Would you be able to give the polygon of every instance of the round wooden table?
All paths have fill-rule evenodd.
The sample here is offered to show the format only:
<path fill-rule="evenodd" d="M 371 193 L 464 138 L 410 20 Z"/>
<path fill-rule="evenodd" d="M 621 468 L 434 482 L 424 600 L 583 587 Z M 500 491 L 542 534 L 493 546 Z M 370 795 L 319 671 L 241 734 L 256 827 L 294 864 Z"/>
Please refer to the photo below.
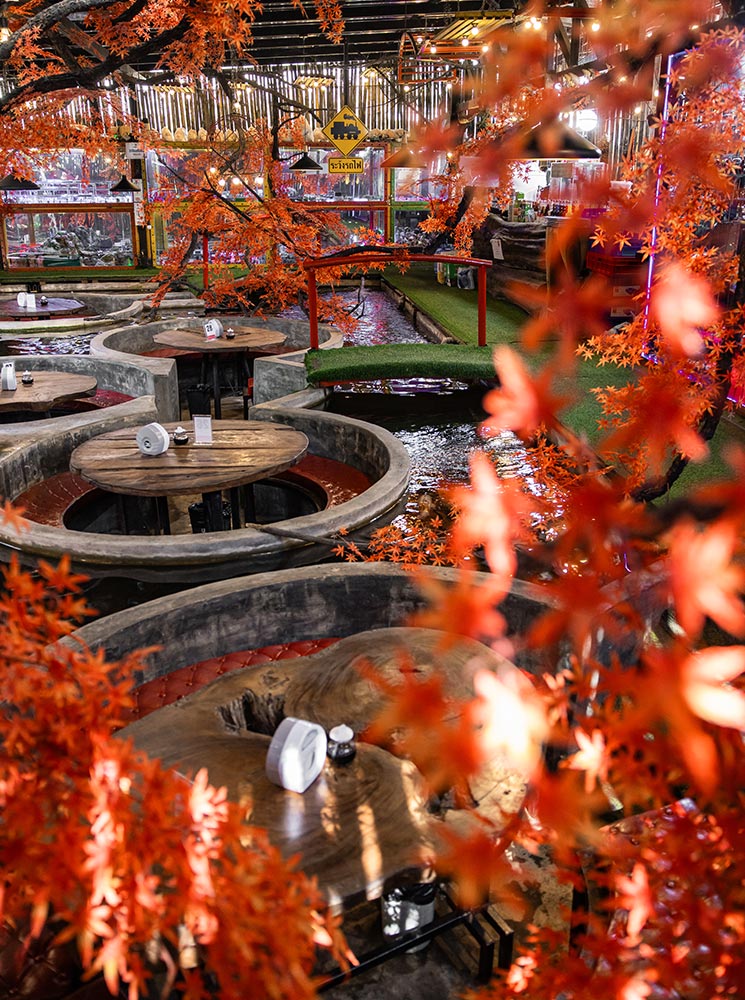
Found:
<path fill-rule="evenodd" d="M 56 405 L 65 401 L 93 394 L 97 386 L 97 380 L 91 376 L 59 371 L 32 371 L 34 382 L 30 385 L 21 384 L 22 372 L 16 369 L 17 386 L 16 390 L 0 390 L 0 412 L 23 411 L 49 411 Z"/>
<path fill-rule="evenodd" d="M 161 455 L 146 455 L 140 451 L 136 441 L 137 428 L 126 428 L 91 438 L 74 450 L 70 458 L 70 469 L 100 488 L 119 495 L 157 498 L 159 502 L 159 515 L 162 530 L 170 532 L 165 497 L 202 493 L 208 531 L 224 530 L 221 490 L 230 490 L 233 503 L 233 527 L 240 527 L 240 517 L 238 488 L 283 471 L 298 462 L 307 453 L 308 441 L 306 435 L 284 424 L 263 422 L 226 420 L 212 426 L 213 444 L 194 444 L 194 422 L 186 421 L 183 425 L 189 435 L 189 443 L 182 445 L 171 443 L 169 449 Z M 178 424 L 170 423 L 163 425 L 170 435 Z"/>
<path fill-rule="evenodd" d="M 78 300 L 69 298 L 48 297 L 46 304 L 40 303 L 40 295 L 36 294 L 36 308 L 20 307 L 15 299 L 7 300 L 0 302 L 0 319 L 22 320 L 27 319 L 41 320 L 47 318 L 57 318 L 76 314 L 85 311 L 87 307 L 84 303 Z"/>
<path fill-rule="evenodd" d="M 278 331 L 242 326 L 235 329 L 235 337 L 227 338 L 224 332 L 222 337 L 208 340 L 201 331 L 178 329 L 166 330 L 154 335 L 153 341 L 160 345 L 199 353 L 208 357 L 211 363 L 215 413 L 216 420 L 221 418 L 221 406 L 219 372 L 219 358 L 233 354 L 245 355 L 252 350 L 264 350 L 271 347 L 280 346 L 285 342 L 286 336 Z"/>
<path fill-rule="evenodd" d="M 473 813 L 446 805 L 433 815 L 423 778 L 411 761 L 357 739 L 357 755 L 351 763 L 340 767 L 327 760 L 321 775 L 303 794 L 287 791 L 267 780 L 264 766 L 271 737 L 282 717 L 293 716 L 318 723 L 327 731 L 339 723 L 348 723 L 359 734 L 384 707 L 382 692 L 360 670 L 360 665 L 397 684 L 403 664 L 411 665 L 422 680 L 437 671 L 449 698 L 467 699 L 473 696 L 472 673 L 477 667 L 501 674 L 517 670 L 508 660 L 472 639 L 462 638 L 445 650 L 440 645 L 444 634 L 431 629 L 390 627 L 350 636 L 316 654 L 259 664 L 229 672 L 196 691 L 128 726 L 124 732 L 142 751 L 187 774 L 207 766 L 212 784 L 226 787 L 229 799 L 251 803 L 250 822 L 267 829 L 271 840 L 287 857 L 300 853 L 300 868 L 317 879 L 332 906 L 380 895 L 391 880 L 421 877 L 422 857 L 431 852 L 445 823 L 459 829 L 470 821 L 482 823 Z M 526 778 L 503 757 L 487 763 L 470 785 L 479 815 L 500 829 L 523 803 Z"/>

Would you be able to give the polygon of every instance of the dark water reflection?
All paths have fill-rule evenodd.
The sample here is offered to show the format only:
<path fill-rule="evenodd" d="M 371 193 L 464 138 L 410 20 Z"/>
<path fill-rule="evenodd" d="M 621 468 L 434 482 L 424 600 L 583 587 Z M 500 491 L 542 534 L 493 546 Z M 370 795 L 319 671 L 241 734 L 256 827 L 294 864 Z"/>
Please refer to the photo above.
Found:
<path fill-rule="evenodd" d="M 445 487 L 467 482 L 469 477 L 469 458 L 476 450 L 489 454 L 501 478 L 520 478 L 529 491 L 538 494 L 543 490 L 534 477 L 534 467 L 529 452 L 518 438 L 508 430 L 490 439 L 481 437 L 478 428 L 485 415 L 481 405 L 485 390 L 483 386 L 454 388 L 458 383 L 451 383 L 451 388 L 439 392 L 398 394 L 376 391 L 335 392 L 326 407 L 333 412 L 355 417 L 385 428 L 404 444 L 412 462 L 411 482 L 404 510 L 396 522 L 401 528 L 425 509 L 430 513 L 433 501 L 442 508 L 436 494 Z"/>
<path fill-rule="evenodd" d="M 529 491 L 538 494 L 543 488 L 535 479 L 530 453 L 512 432 L 503 432 L 494 438 L 484 439 L 478 434 L 478 426 L 485 416 L 481 403 L 487 389 L 485 385 L 470 386 L 454 380 L 390 380 L 362 383 L 334 392 L 327 409 L 384 426 L 405 445 L 412 461 L 412 477 L 404 514 L 399 520 L 418 515 L 423 505 L 430 509 L 432 499 L 444 486 L 468 482 L 469 458 L 476 449 L 490 454 L 500 475 L 506 478 L 520 478 Z M 357 346 L 390 343 L 425 343 L 424 339 L 384 292 L 361 290 L 343 294 L 350 310 L 360 300 L 357 331 L 344 342 Z"/>
<path fill-rule="evenodd" d="M 63 335 L 52 337 L 34 337 L 11 339 L 0 341 L 0 355 L 10 356 L 67 354 L 80 355 L 86 355 L 90 353 L 90 342 L 95 333 L 88 333 L 75 335 Z"/>

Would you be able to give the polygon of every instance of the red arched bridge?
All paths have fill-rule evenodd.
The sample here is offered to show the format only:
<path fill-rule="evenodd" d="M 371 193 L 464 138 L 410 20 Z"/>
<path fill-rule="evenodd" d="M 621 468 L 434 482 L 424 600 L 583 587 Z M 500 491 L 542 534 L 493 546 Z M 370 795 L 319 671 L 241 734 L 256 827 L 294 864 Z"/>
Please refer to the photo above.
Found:
<path fill-rule="evenodd" d="M 477 268 L 478 312 L 478 346 L 486 346 L 486 271 L 492 267 L 492 260 L 439 254 L 435 255 L 411 253 L 410 248 L 398 246 L 376 247 L 366 247 L 356 246 L 323 256 L 308 259 L 302 264 L 307 274 L 308 290 L 308 310 L 310 326 L 310 348 L 318 348 L 318 298 L 316 272 L 321 269 L 353 266 L 360 268 L 370 264 L 385 263 L 399 263 L 430 262 Z"/>

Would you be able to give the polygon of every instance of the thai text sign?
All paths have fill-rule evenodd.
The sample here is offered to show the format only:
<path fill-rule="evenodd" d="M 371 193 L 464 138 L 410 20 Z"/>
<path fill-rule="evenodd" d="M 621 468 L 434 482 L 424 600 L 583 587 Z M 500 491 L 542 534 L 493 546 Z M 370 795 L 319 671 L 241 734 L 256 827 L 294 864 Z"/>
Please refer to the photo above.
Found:
<path fill-rule="evenodd" d="M 363 173 L 364 169 L 364 160 L 360 157 L 330 157 L 327 161 L 329 174 Z"/>

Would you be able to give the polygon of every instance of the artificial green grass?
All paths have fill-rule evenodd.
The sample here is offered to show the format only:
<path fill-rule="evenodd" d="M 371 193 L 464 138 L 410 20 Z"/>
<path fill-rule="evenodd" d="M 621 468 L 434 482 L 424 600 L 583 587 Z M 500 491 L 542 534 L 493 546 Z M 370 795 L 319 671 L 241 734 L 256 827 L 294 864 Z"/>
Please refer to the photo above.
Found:
<path fill-rule="evenodd" d="M 453 336 L 466 343 L 476 343 L 478 307 L 477 293 L 437 284 L 431 265 L 415 264 L 403 275 L 394 268 L 387 268 L 385 276 L 389 283 L 407 295 L 421 311 L 434 319 Z M 566 427 L 596 445 L 602 436 L 597 424 L 603 412 L 591 389 L 623 385 L 634 377 L 630 369 L 611 365 L 599 366 L 590 361 L 581 360 L 574 376 L 563 381 L 559 379 L 553 388 L 557 392 L 574 398 L 560 413 Z M 727 477 L 729 469 L 723 455 L 724 447 L 735 439 L 745 447 L 745 422 L 729 415 L 721 421 L 713 438 L 709 443 L 709 455 L 703 462 L 690 462 L 668 492 L 666 499 L 680 498 L 700 485 Z M 519 332 L 527 317 L 520 308 L 489 297 L 487 304 L 487 341 L 490 345 L 507 344 L 517 348 L 530 368 L 545 359 L 545 352 L 526 356 L 521 349 Z"/>
<path fill-rule="evenodd" d="M 422 344 L 395 344 L 338 348 L 334 350 L 310 350 L 306 352 L 305 361 L 309 381 L 313 383 L 377 380 L 387 378 L 449 378 L 457 380 L 494 379 L 495 375 L 491 346 L 481 348 L 471 345 L 426 343 Z"/>
<path fill-rule="evenodd" d="M 476 345 L 478 337 L 478 307 L 476 290 L 466 290 L 437 283 L 433 264 L 414 264 L 403 275 L 396 267 L 387 267 L 384 278 L 394 287 L 401 291 L 419 308 L 448 331 L 461 343 Z M 526 319 L 526 313 L 517 306 L 488 296 L 487 301 L 486 332 L 488 344 L 518 344 L 519 332 Z"/>

